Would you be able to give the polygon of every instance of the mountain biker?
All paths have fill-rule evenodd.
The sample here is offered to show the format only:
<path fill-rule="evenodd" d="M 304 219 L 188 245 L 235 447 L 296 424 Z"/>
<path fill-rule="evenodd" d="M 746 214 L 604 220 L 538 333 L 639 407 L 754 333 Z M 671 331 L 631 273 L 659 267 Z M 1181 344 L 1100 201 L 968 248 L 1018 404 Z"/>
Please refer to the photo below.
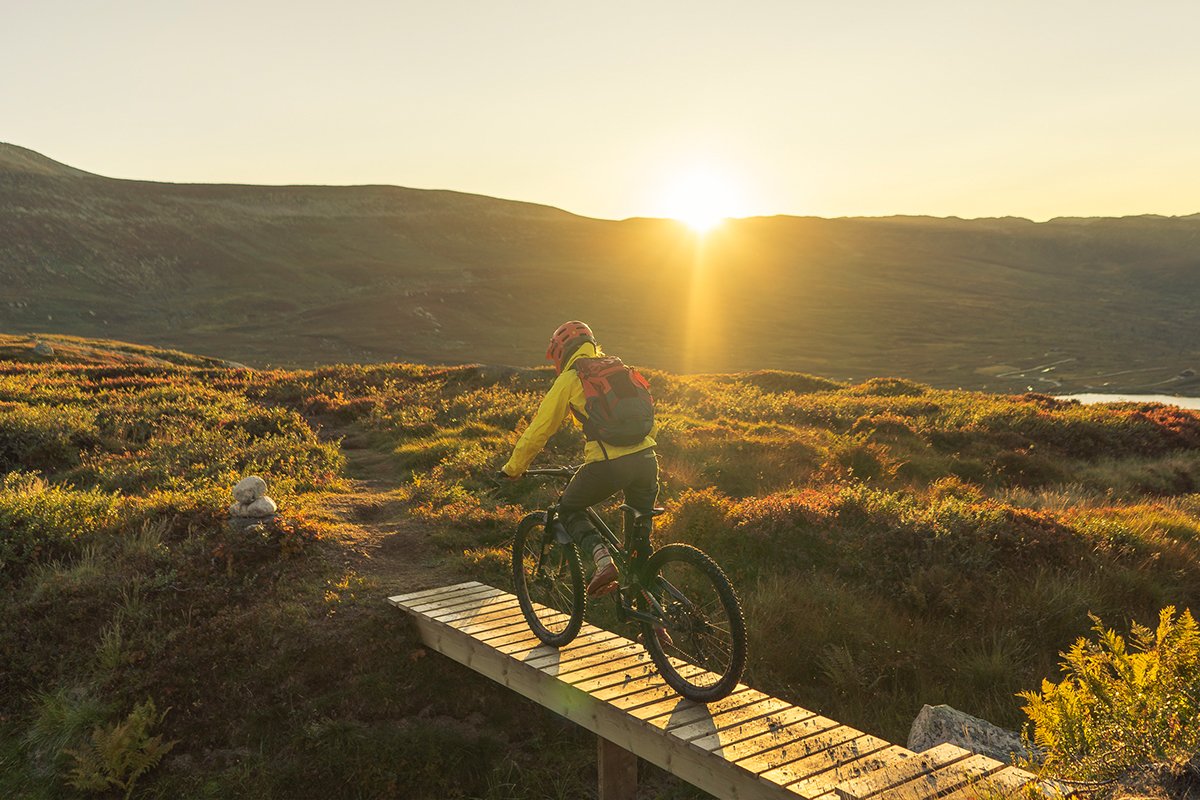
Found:
<path fill-rule="evenodd" d="M 640 510 L 652 508 L 658 492 L 658 467 L 653 436 L 657 429 L 655 425 L 646 437 L 634 445 L 621 446 L 590 439 L 585 443 L 584 464 L 566 487 L 559 504 L 559 513 L 565 527 L 585 553 L 591 552 L 596 568 L 586 590 L 590 596 L 608 595 L 617 589 L 618 570 L 601 537 L 586 515 L 586 509 L 623 490 L 626 504 Z M 584 386 L 573 368 L 577 360 L 604 356 L 589 326 L 574 319 L 559 326 L 550 339 L 545 358 L 553 362 L 558 376 L 542 401 L 534 418 L 519 438 L 511 457 L 500 470 L 512 480 L 522 475 L 549 439 L 567 419 L 572 418 L 580 425 L 586 418 Z"/>

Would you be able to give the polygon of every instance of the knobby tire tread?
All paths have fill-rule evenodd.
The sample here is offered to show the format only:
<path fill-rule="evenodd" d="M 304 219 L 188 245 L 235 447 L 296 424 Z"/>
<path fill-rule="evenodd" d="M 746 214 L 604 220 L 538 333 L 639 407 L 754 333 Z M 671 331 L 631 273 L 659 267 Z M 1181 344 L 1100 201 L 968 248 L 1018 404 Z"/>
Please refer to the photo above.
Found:
<path fill-rule="evenodd" d="M 652 554 L 646 565 L 647 575 L 657 578 L 664 564 L 670 561 L 686 561 L 701 569 L 710 579 L 729 618 L 733 651 L 729 666 L 719 680 L 710 686 L 698 686 L 681 676 L 664 651 L 650 625 L 642 623 L 643 644 L 666 683 L 687 699 L 703 703 L 713 702 L 726 696 L 735 688 L 742 676 L 746 664 L 748 647 L 743 611 L 732 584 L 720 566 L 704 552 L 690 545 L 675 543 L 663 546 Z"/>
<path fill-rule="evenodd" d="M 545 530 L 546 512 L 532 512 L 522 519 L 513 540 L 512 561 L 514 590 L 524 617 L 532 632 L 545 644 L 556 647 L 561 647 L 571 642 L 578 634 L 583 624 L 586 607 L 586 595 L 581 564 L 577 546 L 573 544 L 556 544 L 565 550 L 571 575 L 572 605 L 567 626 L 558 634 L 547 629 L 538 618 L 533 607 L 524 573 L 523 560 L 525 543 L 530 535 L 542 536 Z"/>

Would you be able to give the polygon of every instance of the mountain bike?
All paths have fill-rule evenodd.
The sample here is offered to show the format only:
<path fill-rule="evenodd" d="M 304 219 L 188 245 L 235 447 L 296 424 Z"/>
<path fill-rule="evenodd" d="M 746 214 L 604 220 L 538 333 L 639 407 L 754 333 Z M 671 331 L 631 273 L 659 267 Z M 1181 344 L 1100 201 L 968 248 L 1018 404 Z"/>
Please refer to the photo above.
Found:
<path fill-rule="evenodd" d="M 641 625 L 641 641 L 666 683 L 687 699 L 708 703 L 729 695 L 741 677 L 748 654 L 743 612 L 734 589 L 720 566 L 700 549 L 675 542 L 652 551 L 650 541 L 653 519 L 665 510 L 660 508 L 644 511 L 623 504 L 625 541 L 623 545 L 593 507 L 585 511 L 615 560 L 620 576 L 617 590 L 611 594 L 619 622 Z M 577 544 L 558 519 L 558 502 L 523 517 L 514 536 L 512 565 L 515 592 L 525 618 L 534 634 L 544 643 L 558 648 L 572 642 L 582 627 L 587 601 L 583 569 Z M 525 475 L 572 479 L 579 466 L 527 470 Z"/>

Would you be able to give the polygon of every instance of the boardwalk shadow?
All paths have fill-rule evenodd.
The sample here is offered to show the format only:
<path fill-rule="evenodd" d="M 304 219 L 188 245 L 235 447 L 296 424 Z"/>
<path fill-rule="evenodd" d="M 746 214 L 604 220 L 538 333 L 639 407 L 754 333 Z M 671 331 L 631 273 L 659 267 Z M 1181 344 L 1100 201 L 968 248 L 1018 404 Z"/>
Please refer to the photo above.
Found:
<path fill-rule="evenodd" d="M 524 663 L 538 661 L 538 669 L 551 676 L 557 676 L 561 667 L 562 651 L 558 648 L 543 644 L 526 653 L 520 660 Z"/>
<path fill-rule="evenodd" d="M 669 735 L 673 735 L 686 741 L 690 741 L 708 736 L 716 732 L 717 728 L 711 712 L 707 706 L 681 697 L 672 709 L 664 726 Z M 713 751 L 719 755 L 720 749 Z"/>

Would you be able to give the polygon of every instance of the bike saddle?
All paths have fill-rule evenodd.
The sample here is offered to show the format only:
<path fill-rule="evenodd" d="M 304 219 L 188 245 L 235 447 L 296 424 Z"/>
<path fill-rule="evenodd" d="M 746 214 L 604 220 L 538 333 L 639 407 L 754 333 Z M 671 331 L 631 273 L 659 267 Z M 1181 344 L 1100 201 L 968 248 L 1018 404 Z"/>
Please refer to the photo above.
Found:
<path fill-rule="evenodd" d="M 625 512 L 632 514 L 634 522 L 640 521 L 645 518 L 652 518 L 660 515 L 666 512 L 666 508 L 656 507 L 651 509 L 647 512 L 641 511 L 632 507 L 627 504 L 621 504 L 620 509 Z"/>

